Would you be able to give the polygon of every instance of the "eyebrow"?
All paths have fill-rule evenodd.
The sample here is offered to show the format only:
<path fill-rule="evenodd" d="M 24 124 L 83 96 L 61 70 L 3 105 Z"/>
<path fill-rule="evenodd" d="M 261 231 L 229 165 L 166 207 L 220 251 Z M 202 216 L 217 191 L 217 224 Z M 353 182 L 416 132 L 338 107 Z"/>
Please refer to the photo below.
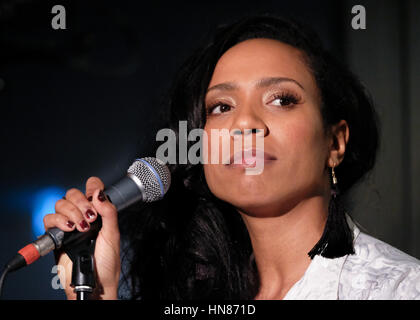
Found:
<path fill-rule="evenodd" d="M 258 88 L 264 88 L 277 84 L 284 82 L 292 82 L 294 83 L 304 90 L 303 86 L 300 83 L 293 79 L 284 77 L 271 77 L 267 78 L 263 78 L 257 81 L 256 80 L 255 86 Z M 230 82 L 224 82 L 226 83 L 221 83 L 213 86 L 206 91 L 208 92 L 213 90 L 232 91 L 238 89 L 239 87 L 236 83 Z"/>

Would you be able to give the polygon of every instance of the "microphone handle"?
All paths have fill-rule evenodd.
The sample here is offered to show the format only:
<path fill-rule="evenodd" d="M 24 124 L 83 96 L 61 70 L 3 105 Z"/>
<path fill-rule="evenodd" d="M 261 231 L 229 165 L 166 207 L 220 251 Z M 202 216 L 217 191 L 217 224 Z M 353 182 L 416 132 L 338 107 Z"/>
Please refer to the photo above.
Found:
<path fill-rule="evenodd" d="M 102 220 L 99 214 L 96 220 L 90 224 L 90 229 L 85 232 L 80 232 L 76 229 L 70 232 L 65 232 L 58 228 L 51 228 L 47 230 L 45 234 L 33 243 L 37 243 L 40 250 L 40 255 L 43 256 L 51 251 L 55 249 L 64 248 L 70 246 L 75 246 L 84 241 L 90 239 L 95 239 L 100 230 L 102 226 Z M 40 241 L 43 237 L 50 238 L 54 244 L 54 248 L 50 244 L 48 247 L 40 245 Z M 45 247 L 46 250 L 41 250 Z M 45 240 L 46 243 L 49 240 Z"/>
<path fill-rule="evenodd" d="M 117 211 L 120 211 L 137 202 L 143 200 L 143 195 L 142 184 L 137 177 L 131 174 L 129 174 L 116 183 L 105 189 L 104 192 L 110 202 L 116 207 Z M 102 226 L 101 219 L 99 215 L 97 219 L 92 223 L 89 231 L 84 232 L 80 232 L 76 229 L 71 232 L 65 232 L 56 227 L 48 229 L 46 233 L 54 242 L 54 247 L 52 250 L 58 249 L 63 245 L 69 245 L 74 242 L 82 241 L 97 234 Z M 41 257 L 42 256 L 51 251 L 51 250 L 47 252 L 40 252 Z M 51 245 L 39 247 L 45 247 L 49 249 Z"/>

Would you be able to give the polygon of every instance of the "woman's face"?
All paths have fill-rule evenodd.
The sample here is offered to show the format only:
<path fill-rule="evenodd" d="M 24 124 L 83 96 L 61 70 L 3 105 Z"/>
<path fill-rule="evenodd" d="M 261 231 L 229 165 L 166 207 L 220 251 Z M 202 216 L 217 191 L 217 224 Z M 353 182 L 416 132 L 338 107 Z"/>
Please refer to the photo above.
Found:
<path fill-rule="evenodd" d="M 304 62 L 302 54 L 298 49 L 275 40 L 267 39 L 252 39 L 240 43 L 229 49 L 218 61 L 208 88 L 205 104 L 208 113 L 205 128 L 209 141 L 206 151 L 210 155 L 215 152 L 222 152 L 221 144 L 217 150 L 212 150 L 211 129 L 242 130 L 241 140 L 247 134 L 256 135 L 243 130 L 250 129 L 264 129 L 263 146 L 266 157 L 262 173 L 254 175 L 247 174 L 243 165 L 211 164 L 204 164 L 204 172 L 209 188 L 215 196 L 233 205 L 242 212 L 254 216 L 269 216 L 278 215 L 288 211 L 303 199 L 319 195 L 325 195 L 329 185 L 328 174 L 326 170 L 329 154 L 329 140 L 324 130 L 320 109 L 321 99 L 314 77 Z M 233 156 L 234 143 L 231 135 L 230 156 Z"/>

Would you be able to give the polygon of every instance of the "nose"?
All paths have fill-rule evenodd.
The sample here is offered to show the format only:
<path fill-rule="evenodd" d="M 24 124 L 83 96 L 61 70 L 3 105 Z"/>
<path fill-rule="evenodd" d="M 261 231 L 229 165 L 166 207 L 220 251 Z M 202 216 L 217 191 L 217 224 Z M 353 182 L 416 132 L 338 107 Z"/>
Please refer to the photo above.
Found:
<path fill-rule="evenodd" d="M 256 111 L 252 109 L 252 105 L 248 107 L 243 109 L 239 112 L 236 115 L 230 129 L 234 136 L 240 135 L 257 134 L 266 137 L 269 133 L 268 127 L 262 116 Z"/>

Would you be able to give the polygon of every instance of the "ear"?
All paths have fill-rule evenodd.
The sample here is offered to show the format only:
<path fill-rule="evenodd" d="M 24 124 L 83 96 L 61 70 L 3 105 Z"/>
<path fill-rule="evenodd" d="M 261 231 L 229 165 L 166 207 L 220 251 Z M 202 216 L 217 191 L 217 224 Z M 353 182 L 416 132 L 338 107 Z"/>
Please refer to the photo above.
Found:
<path fill-rule="evenodd" d="M 349 138 L 349 128 L 347 123 L 345 120 L 341 120 L 341 121 L 331 127 L 330 138 L 328 164 L 331 167 L 338 166 L 344 158 L 346 148 Z"/>

